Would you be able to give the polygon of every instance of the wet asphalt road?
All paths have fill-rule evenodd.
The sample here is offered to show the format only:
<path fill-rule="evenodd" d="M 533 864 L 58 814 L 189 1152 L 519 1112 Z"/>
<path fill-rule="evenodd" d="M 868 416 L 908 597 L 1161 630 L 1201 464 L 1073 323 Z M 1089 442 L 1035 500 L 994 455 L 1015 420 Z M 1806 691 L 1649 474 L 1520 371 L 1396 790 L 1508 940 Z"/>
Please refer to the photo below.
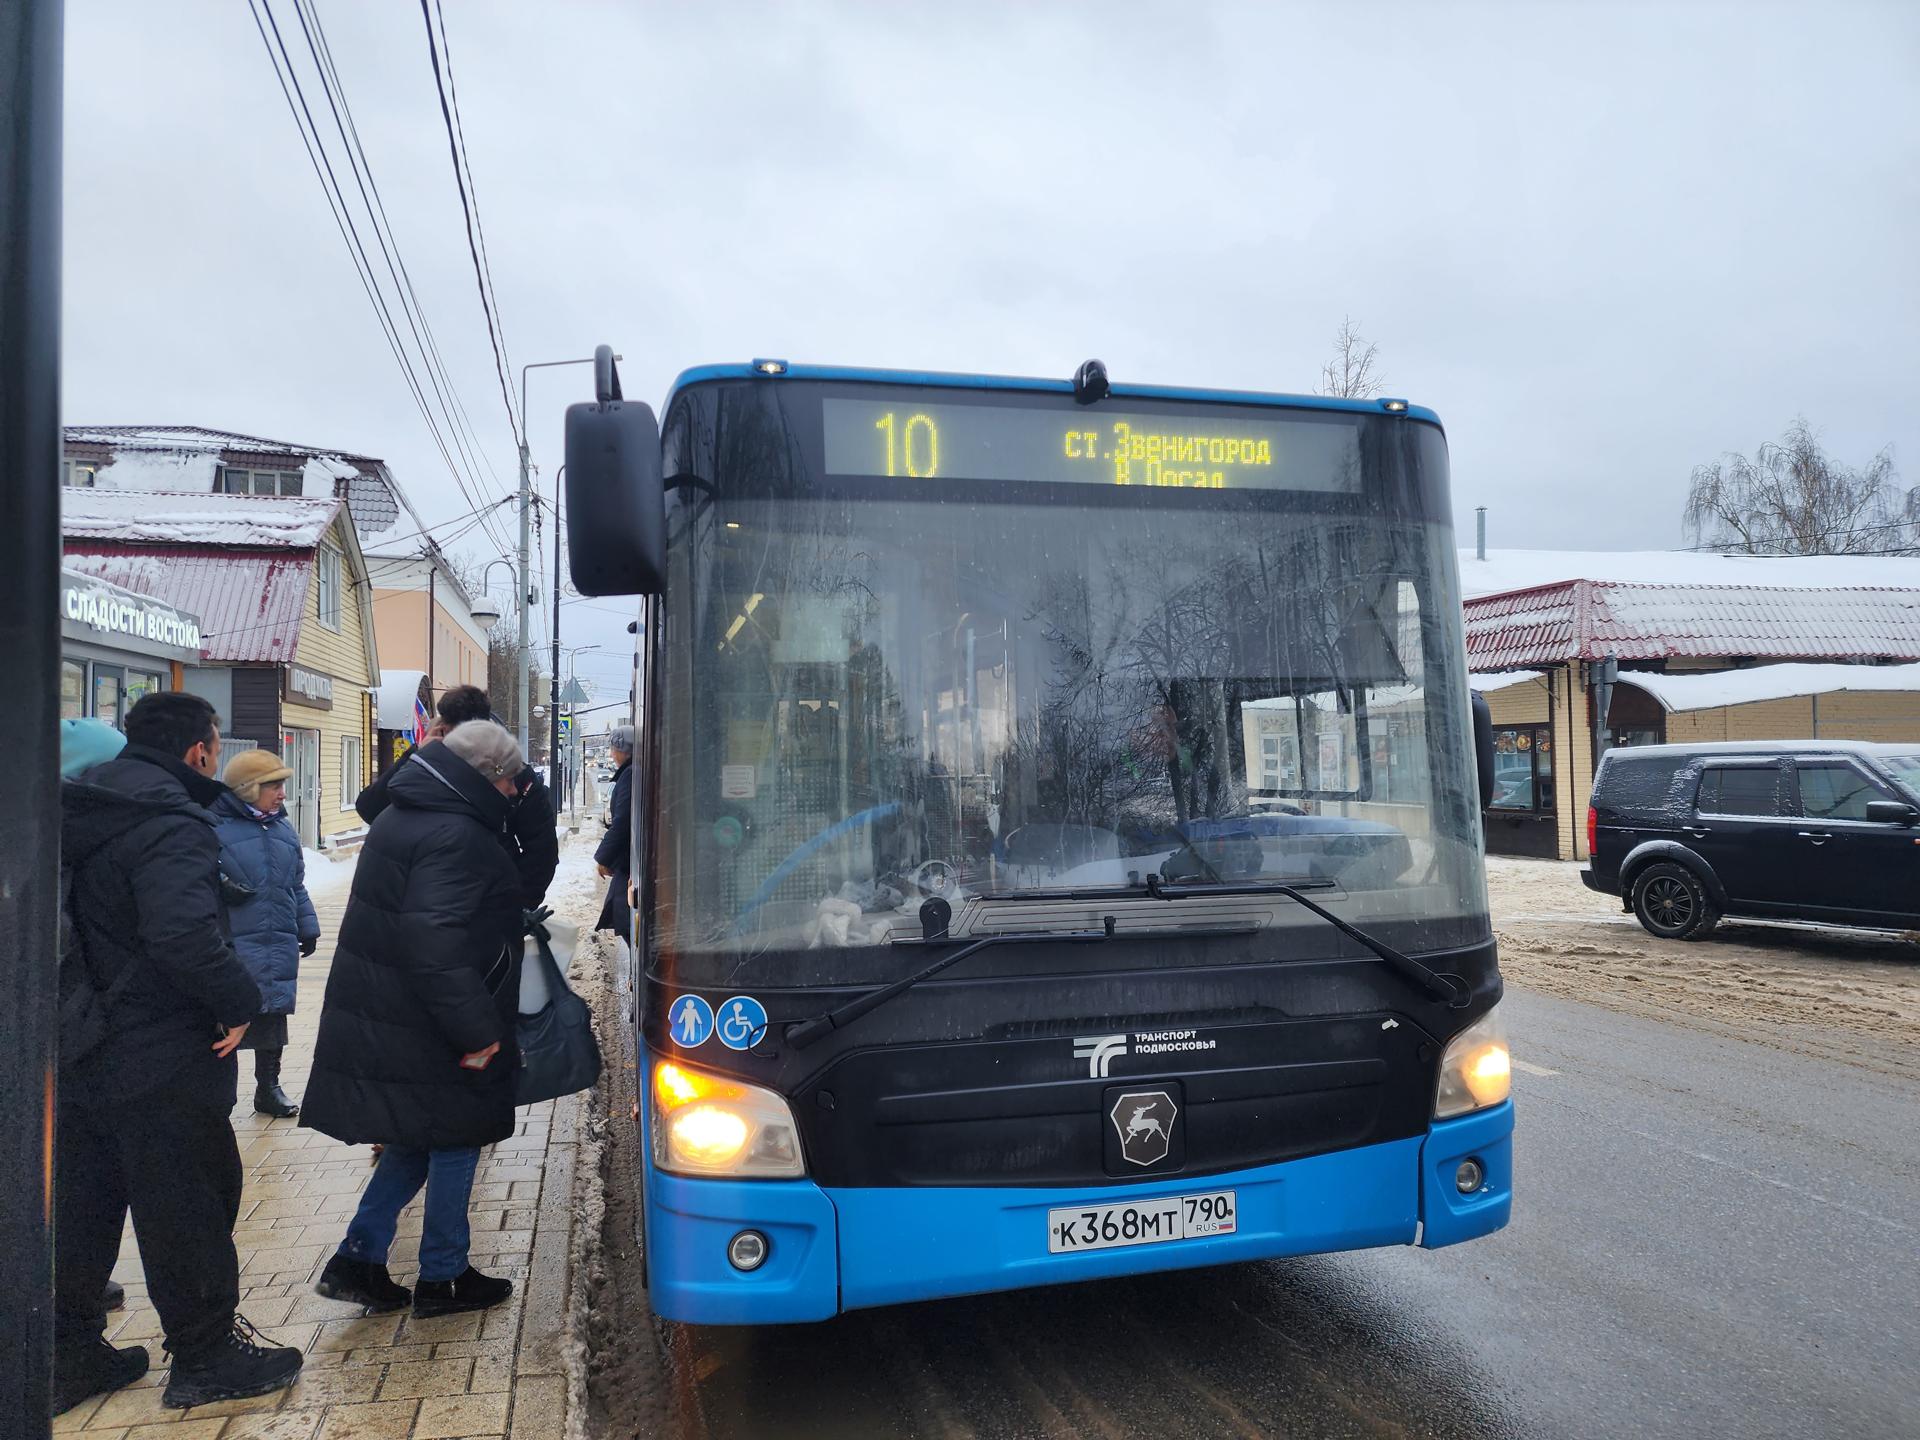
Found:
<path fill-rule="evenodd" d="M 1389 1250 L 1194 1272 L 867 1312 L 818 1326 L 749 1331 L 668 1329 L 666 1362 L 683 1432 L 714 1435 L 1245 1436 L 1920 1436 L 1920 1087 L 1857 1069 L 1511 989 L 1506 1007 L 1520 1071 L 1517 1218 L 1501 1235 L 1444 1251 Z"/>

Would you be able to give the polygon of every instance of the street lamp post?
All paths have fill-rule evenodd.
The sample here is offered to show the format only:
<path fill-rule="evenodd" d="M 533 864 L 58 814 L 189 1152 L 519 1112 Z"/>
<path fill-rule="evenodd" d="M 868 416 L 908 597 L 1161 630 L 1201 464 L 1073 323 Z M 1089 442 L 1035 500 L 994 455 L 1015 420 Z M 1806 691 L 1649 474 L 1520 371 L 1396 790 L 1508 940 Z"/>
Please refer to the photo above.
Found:
<path fill-rule="evenodd" d="M 552 659 L 550 681 L 550 769 L 556 764 L 559 750 L 559 713 L 560 693 L 559 670 L 561 647 L 561 620 L 560 607 L 562 548 L 561 517 L 561 488 L 566 467 L 563 463 L 555 472 L 553 513 L 554 547 L 552 592 Z"/>
<path fill-rule="evenodd" d="M 529 667 L 531 635 L 531 519 L 532 499 L 530 453 L 527 428 L 527 392 L 528 372 L 535 368 L 547 368 L 596 363 L 593 357 L 579 359 L 531 363 L 522 366 L 519 450 L 519 542 L 518 546 L 519 624 L 517 669 L 519 727 L 517 736 L 524 754 L 528 749 L 529 741 L 530 676 Z"/>
<path fill-rule="evenodd" d="M 505 565 L 511 570 L 514 563 L 503 556 L 490 561 L 483 567 L 479 603 L 469 607 L 469 613 L 489 633 L 489 651 L 491 656 L 491 633 L 502 618 L 500 610 L 488 597 L 492 569 L 499 565 Z M 489 691 L 491 695 L 494 678 L 489 667 Z M 431 675 L 429 675 L 429 691 L 431 695 Z"/>

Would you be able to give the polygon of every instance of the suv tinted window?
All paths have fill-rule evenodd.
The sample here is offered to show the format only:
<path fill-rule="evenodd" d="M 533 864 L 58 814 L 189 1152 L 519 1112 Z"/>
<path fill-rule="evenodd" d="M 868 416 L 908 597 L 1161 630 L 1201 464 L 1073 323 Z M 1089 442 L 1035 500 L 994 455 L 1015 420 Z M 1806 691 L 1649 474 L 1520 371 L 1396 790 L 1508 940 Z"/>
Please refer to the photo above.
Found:
<path fill-rule="evenodd" d="M 1803 815 L 1809 818 L 1840 820 L 1865 820 L 1867 803 L 1886 798 L 1864 775 L 1849 765 L 1834 762 L 1822 763 L 1802 762 L 1797 766 Z"/>
<path fill-rule="evenodd" d="M 1673 759 L 1632 756 L 1630 752 L 1614 749 L 1605 753 L 1595 787 L 1595 804 L 1625 808 L 1665 808 L 1675 786 L 1677 766 Z"/>
<path fill-rule="evenodd" d="M 1708 767 L 1703 770 L 1696 805 L 1697 810 L 1702 814 L 1773 816 L 1780 815 L 1779 772 L 1777 765 L 1731 767 Z"/>

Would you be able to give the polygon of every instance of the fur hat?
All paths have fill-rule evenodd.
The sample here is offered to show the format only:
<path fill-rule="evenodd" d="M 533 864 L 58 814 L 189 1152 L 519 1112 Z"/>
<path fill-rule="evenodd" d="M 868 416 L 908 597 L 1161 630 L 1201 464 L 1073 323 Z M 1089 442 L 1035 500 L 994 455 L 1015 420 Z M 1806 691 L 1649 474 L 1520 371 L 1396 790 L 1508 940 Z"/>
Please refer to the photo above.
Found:
<path fill-rule="evenodd" d="M 252 805 L 258 798 L 261 784 L 290 778 L 293 773 L 273 752 L 261 749 L 238 752 L 227 764 L 223 777 L 223 782 L 243 800 Z"/>

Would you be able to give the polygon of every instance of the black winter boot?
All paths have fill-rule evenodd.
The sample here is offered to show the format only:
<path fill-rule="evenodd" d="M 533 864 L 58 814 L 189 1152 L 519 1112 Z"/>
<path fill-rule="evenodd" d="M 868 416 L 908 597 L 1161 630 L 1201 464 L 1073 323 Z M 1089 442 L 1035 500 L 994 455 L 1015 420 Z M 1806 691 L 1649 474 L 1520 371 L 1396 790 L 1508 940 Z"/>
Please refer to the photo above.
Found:
<path fill-rule="evenodd" d="M 144 1376 L 149 1368 L 149 1353 L 142 1347 L 116 1349 L 98 1336 L 88 1344 L 70 1349 L 56 1348 L 51 1413 L 55 1416 L 62 1414 L 94 1396 L 119 1390 Z"/>
<path fill-rule="evenodd" d="M 303 1366 L 303 1353 L 297 1348 L 272 1346 L 261 1343 L 265 1338 L 243 1317 L 236 1315 L 228 1333 L 191 1355 L 175 1355 L 163 1399 L 165 1408 L 179 1409 L 269 1394 L 293 1385 Z"/>
<path fill-rule="evenodd" d="M 405 1308 L 413 1298 L 410 1291 L 392 1280 L 385 1266 L 336 1253 L 329 1260 L 315 1286 L 316 1292 L 323 1297 L 363 1305 L 369 1314 L 389 1312 Z"/>
<path fill-rule="evenodd" d="M 124 1308 L 126 1299 L 124 1287 L 118 1282 L 108 1279 L 103 1294 L 103 1309 L 107 1312 L 113 1312 Z"/>
<path fill-rule="evenodd" d="M 254 1111 L 275 1118 L 292 1118 L 298 1115 L 298 1107 L 286 1094 L 279 1084 L 282 1050 L 255 1050 L 256 1090 L 254 1100 Z"/>
<path fill-rule="evenodd" d="M 513 1285 L 510 1280 L 485 1275 L 470 1266 L 462 1275 L 451 1281 L 417 1281 L 413 1297 L 413 1316 L 424 1318 L 485 1309 L 503 1302 L 513 1294 Z"/>

